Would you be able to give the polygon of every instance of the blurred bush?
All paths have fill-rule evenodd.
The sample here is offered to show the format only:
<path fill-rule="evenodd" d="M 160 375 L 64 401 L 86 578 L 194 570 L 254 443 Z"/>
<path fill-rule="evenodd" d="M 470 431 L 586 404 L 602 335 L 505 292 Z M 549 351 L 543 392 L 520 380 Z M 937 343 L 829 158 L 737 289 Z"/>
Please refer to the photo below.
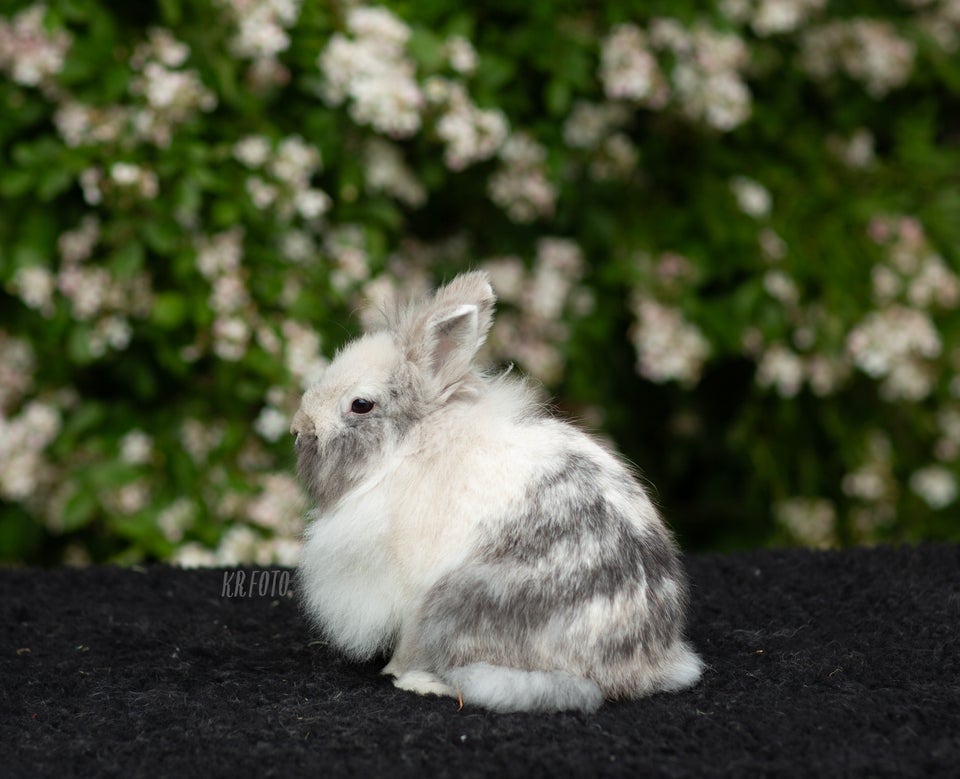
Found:
<path fill-rule="evenodd" d="M 954 514 L 960 447 L 960 282 L 955 271 L 960 250 L 960 6 L 953 0 L 858 4 L 807 0 L 725 0 L 708 8 L 697 2 L 485 3 L 472 10 L 453 0 L 398 1 L 382 6 L 303 0 L 162 0 L 155 4 L 64 0 L 47 4 L 5 2 L 0 34 L 0 558 L 37 563 L 173 559 L 183 564 L 294 563 L 305 504 L 294 478 L 287 425 L 301 392 L 355 327 L 362 301 L 416 293 L 468 266 L 489 268 L 502 302 L 488 357 L 516 363 L 545 384 L 565 411 L 608 433 L 644 471 L 683 543 L 693 548 L 795 543 L 815 546 L 960 537 Z"/>

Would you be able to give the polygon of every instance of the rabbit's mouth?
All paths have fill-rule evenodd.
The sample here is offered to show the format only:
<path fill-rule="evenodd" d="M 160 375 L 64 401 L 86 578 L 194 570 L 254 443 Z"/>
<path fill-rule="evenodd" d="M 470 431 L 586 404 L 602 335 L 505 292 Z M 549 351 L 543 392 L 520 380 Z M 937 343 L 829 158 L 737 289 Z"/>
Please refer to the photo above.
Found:
<path fill-rule="evenodd" d="M 296 453 L 299 458 L 309 458 L 314 457 L 318 454 L 319 444 L 316 435 L 297 433 L 294 443 L 294 448 Z"/>

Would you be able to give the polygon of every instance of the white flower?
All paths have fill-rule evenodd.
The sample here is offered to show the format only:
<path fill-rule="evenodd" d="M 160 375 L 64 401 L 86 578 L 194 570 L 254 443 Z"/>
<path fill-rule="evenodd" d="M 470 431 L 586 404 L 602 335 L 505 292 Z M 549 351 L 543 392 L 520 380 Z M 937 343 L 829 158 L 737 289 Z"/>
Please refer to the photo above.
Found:
<path fill-rule="evenodd" d="M 237 312 L 249 303 L 250 299 L 249 293 L 240 276 L 234 273 L 228 273 L 214 278 L 212 291 L 210 297 L 210 308 L 218 314 L 229 314 Z"/>
<path fill-rule="evenodd" d="M 909 283 L 907 291 L 907 296 L 910 302 L 915 306 L 926 308 L 935 302 L 943 308 L 954 308 L 960 300 L 960 278 L 948 268 L 943 259 L 937 255 L 928 255 L 921 261 L 916 273 Z"/>
<path fill-rule="evenodd" d="M 222 538 L 215 553 L 215 558 L 217 566 L 230 567 L 256 562 L 259 546 L 263 543 L 261 537 L 247 525 L 238 525 L 229 529 Z"/>
<path fill-rule="evenodd" d="M 98 205 L 102 202 L 103 194 L 100 187 L 102 180 L 102 171 L 97 167 L 85 169 L 80 175 L 79 180 L 85 202 L 89 205 Z"/>
<path fill-rule="evenodd" d="M 141 174 L 141 167 L 130 163 L 116 162 L 110 167 L 110 176 L 116 183 L 122 186 L 130 186 L 138 182 Z"/>
<path fill-rule="evenodd" d="M 107 268 L 99 267 L 68 266 L 63 268 L 58 276 L 58 286 L 60 293 L 72 301 L 72 315 L 79 320 L 89 320 L 103 310 L 112 280 Z"/>
<path fill-rule="evenodd" d="M 881 305 L 886 305 L 895 299 L 902 290 L 903 286 L 901 277 L 887 266 L 877 264 L 871 270 L 871 276 L 874 301 Z"/>
<path fill-rule="evenodd" d="M 135 429 L 124 435 L 120 441 L 120 456 L 122 461 L 129 464 L 140 465 L 149 463 L 153 453 L 153 439 L 142 430 Z"/>
<path fill-rule="evenodd" d="M 701 25 L 688 30 L 673 19 L 653 19 L 650 24 L 649 38 L 635 25 L 623 24 L 615 28 L 602 44 L 600 76 L 607 98 L 630 100 L 647 108 L 660 109 L 672 101 L 683 114 L 723 132 L 730 131 L 747 120 L 751 110 L 751 96 L 741 73 L 747 67 L 749 51 L 744 41 L 732 34 L 718 32 Z M 658 52 L 668 53 L 666 61 L 673 64 L 668 72 L 661 70 Z"/>
<path fill-rule="evenodd" d="M 769 191 L 758 182 L 744 176 L 738 176 L 731 179 L 729 186 L 735 197 L 739 208 L 746 214 L 756 219 L 766 218 L 770 213 L 772 201 Z"/>
<path fill-rule="evenodd" d="M 27 404 L 17 416 L 9 417 L 0 412 L 0 496 L 15 501 L 27 500 L 40 485 L 48 466 L 41 454 L 60 432 L 60 414 L 58 409 L 46 402 L 35 400 Z M 0 384 L 0 394 L 5 389 Z"/>
<path fill-rule="evenodd" d="M 237 37 L 233 40 L 235 51 L 241 56 L 257 59 L 272 58 L 289 47 L 290 38 L 278 22 L 271 18 L 268 6 L 262 5 L 257 8 L 257 12 L 244 16 L 240 21 Z"/>
<path fill-rule="evenodd" d="M 171 68 L 178 68 L 185 64 L 190 54 L 190 48 L 185 44 L 177 40 L 170 31 L 162 28 L 154 28 L 148 31 L 148 40 L 154 56 L 164 65 Z"/>
<path fill-rule="evenodd" d="M 583 273 L 583 260 L 582 251 L 576 243 L 567 239 L 544 237 L 538 241 L 535 269 L 529 284 L 524 291 L 522 303 L 525 311 L 529 316 L 552 322 L 560 319 L 573 287 Z"/>
<path fill-rule="evenodd" d="M 285 138 L 279 143 L 276 155 L 269 165 L 270 172 L 280 181 L 295 189 L 301 189 L 307 186 L 310 178 L 321 166 L 321 155 L 317 148 L 308 144 L 299 136 L 293 135 Z"/>
<path fill-rule="evenodd" d="M 57 109 L 54 115 L 54 122 L 59 133 L 69 147 L 77 147 L 85 142 L 90 131 L 92 115 L 92 111 L 86 106 L 74 100 L 67 100 Z"/>
<path fill-rule="evenodd" d="M 411 34 L 410 29 L 399 18 L 383 7 L 354 7 L 349 10 L 347 17 L 347 27 L 350 32 L 359 38 L 374 40 L 384 47 L 388 53 L 398 53 L 405 45 Z"/>
<path fill-rule="evenodd" d="M 809 357 L 806 364 L 807 376 L 811 389 L 816 396 L 822 397 L 832 394 L 849 375 L 849 365 L 844 361 L 837 357 L 814 354 Z"/>
<path fill-rule="evenodd" d="M 892 23 L 884 20 L 861 18 L 854 18 L 827 23 L 807 31 L 801 39 L 803 64 L 808 73 L 819 79 L 825 79 L 839 71 L 864 84 L 869 94 L 875 98 L 880 98 L 908 81 L 913 70 L 915 55 L 914 43 L 898 36 Z"/>
<path fill-rule="evenodd" d="M 270 406 L 266 406 L 261 411 L 254 423 L 254 430 L 265 439 L 271 442 L 276 442 L 289 431 L 290 422 L 286 415 L 281 412 L 277 409 Z"/>
<path fill-rule="evenodd" d="M 843 479 L 842 487 L 845 494 L 870 502 L 878 501 L 887 493 L 887 481 L 883 472 L 873 467 L 867 466 L 847 474 Z"/>
<path fill-rule="evenodd" d="M 338 33 L 333 36 L 319 58 L 318 63 L 325 78 L 321 96 L 331 105 L 338 106 L 349 100 L 349 112 L 355 122 L 371 126 L 378 131 L 397 138 L 410 137 L 419 130 L 421 123 L 420 113 L 426 101 L 414 78 L 414 63 L 404 56 L 404 48 L 411 31 L 401 20 L 385 9 L 356 7 L 348 11 L 347 26 L 354 38 L 350 38 Z"/>
<path fill-rule="evenodd" d="M 233 53 L 240 57 L 254 60 L 256 65 L 275 62 L 278 55 L 289 47 L 290 39 L 286 31 L 294 25 L 298 17 L 300 9 L 300 0 L 217 0 L 217 4 L 225 7 L 236 23 L 236 31 L 229 43 Z"/>
<path fill-rule="evenodd" d="M 49 269 L 39 266 L 29 266 L 18 269 L 12 280 L 12 289 L 29 308 L 40 311 L 47 317 L 53 314 L 53 294 L 56 284 L 54 275 Z"/>
<path fill-rule="evenodd" d="M 703 78 L 700 88 L 689 93 L 678 88 L 679 95 L 686 100 L 685 112 L 693 118 L 703 117 L 708 124 L 715 129 L 725 132 L 735 129 L 749 118 L 751 111 L 751 95 L 746 85 L 738 74 L 723 72 Z"/>
<path fill-rule="evenodd" d="M 500 149 L 507 137 L 509 126 L 505 115 L 498 109 L 481 110 L 472 103 L 461 85 L 452 85 L 448 92 L 445 112 L 436 123 L 436 133 L 446 145 L 444 156 L 445 162 L 451 170 L 461 170 L 471 164 L 491 157 Z"/>
<path fill-rule="evenodd" d="M 665 81 L 655 57 L 648 48 L 646 37 L 639 28 L 631 24 L 621 24 L 614 28 L 602 43 L 601 54 L 600 77 L 606 96 L 612 99 L 627 99 L 657 107 L 661 106 L 666 102 L 667 96 Z"/>
<path fill-rule="evenodd" d="M 185 497 L 181 497 L 165 508 L 158 516 L 157 525 L 167 539 L 173 542 L 179 542 L 183 537 L 184 531 L 190 528 L 196 515 L 197 507 L 193 501 Z M 187 566 L 180 562 L 185 567 L 196 567 L 194 566 Z"/>
<path fill-rule="evenodd" d="M 378 138 L 373 138 L 366 144 L 364 170 L 366 185 L 372 192 L 383 192 L 414 208 L 421 206 L 426 200 L 426 190 L 404 161 L 400 152 L 393 144 Z"/>
<path fill-rule="evenodd" d="M 294 198 L 294 205 L 300 215 L 305 219 L 309 220 L 318 218 L 327 212 L 332 205 L 331 199 L 324 191 L 317 189 L 308 189 L 297 192 Z"/>
<path fill-rule="evenodd" d="M 893 401 L 905 400 L 912 401 L 919 401 L 929 396 L 933 389 L 935 380 L 935 376 L 928 365 L 915 358 L 909 358 L 896 363 L 886 376 L 880 388 L 880 396 L 886 400 Z"/>
<path fill-rule="evenodd" d="M 548 217 L 553 214 L 557 192 L 540 169 L 521 170 L 506 168 L 498 171 L 491 176 L 488 183 L 488 191 L 493 202 L 505 209 L 509 219 L 520 224 L 528 224 L 541 217 Z"/>
<path fill-rule="evenodd" d="M 0 17 L 0 70 L 6 70 L 15 82 L 28 87 L 40 86 L 49 82 L 62 70 L 66 54 L 73 42 L 70 34 L 62 30 L 48 32 L 45 25 L 46 5 L 37 2 L 13 17 L 12 22 Z"/>
<path fill-rule="evenodd" d="M 214 343 L 213 349 L 217 356 L 226 361 L 239 361 L 246 354 L 251 334 L 250 327 L 244 319 L 237 317 L 228 317 L 218 316 L 214 323 L 213 329 Z"/>
<path fill-rule="evenodd" d="M 478 57 L 473 45 L 464 36 L 454 35 L 447 40 L 445 48 L 448 59 L 453 70 L 464 75 L 471 75 L 476 69 Z"/>
<path fill-rule="evenodd" d="M 258 168 L 264 166 L 271 153 L 270 143 L 265 136 L 246 136 L 233 145 L 233 156 L 244 165 L 250 168 Z"/>
<path fill-rule="evenodd" d="M 252 176 L 246 180 L 246 190 L 256 208 L 260 210 L 264 210 L 271 206 L 276 200 L 278 196 L 278 191 L 276 187 L 267 183 L 263 179 L 258 176 Z"/>
<path fill-rule="evenodd" d="M 309 233 L 302 230 L 291 230 L 284 233 L 281 239 L 281 254 L 292 262 L 303 263 L 316 253 L 316 247 Z"/>
<path fill-rule="evenodd" d="M 765 258 L 772 262 L 777 262 L 781 260 L 786 256 L 788 247 L 786 243 L 779 235 L 776 231 L 770 228 L 765 228 L 758 234 L 758 242 Z"/>
<path fill-rule="evenodd" d="M 184 448 L 196 464 L 204 464 L 212 450 L 220 444 L 224 436 L 224 429 L 222 423 L 205 423 L 195 419 L 188 419 L 181 425 L 180 438 Z"/>
<path fill-rule="evenodd" d="M 941 509 L 951 504 L 956 500 L 958 493 L 958 487 L 956 479 L 953 473 L 945 467 L 937 465 L 933 465 L 921 469 L 913 473 L 909 481 L 911 489 L 927 503 L 932 509 Z"/>
<path fill-rule="evenodd" d="M 839 149 L 841 158 L 849 167 L 856 169 L 868 168 L 876 159 L 874 134 L 866 128 L 858 128 L 846 143 L 842 144 Z"/>
<path fill-rule="evenodd" d="M 765 273 L 763 279 L 763 285 L 765 290 L 774 298 L 785 305 L 793 305 L 797 303 L 799 299 L 799 291 L 795 281 L 786 272 L 772 270 Z"/>
<path fill-rule="evenodd" d="M 774 513 L 778 522 L 785 527 L 794 538 L 807 546 L 818 548 L 827 548 L 835 544 L 836 512 L 834 505 L 830 500 L 823 498 L 794 497 L 778 502 L 774 507 Z"/>
<path fill-rule="evenodd" d="M 319 336 L 315 331 L 293 320 L 285 320 L 282 326 L 282 332 L 285 348 L 285 366 L 289 374 L 300 381 L 301 387 L 305 389 L 317 381 L 328 363 L 321 353 L 321 344 Z"/>
<path fill-rule="evenodd" d="M 303 542 L 298 537 L 290 538 L 279 537 L 275 538 L 268 542 L 272 562 L 284 567 L 294 567 L 299 564 Z"/>
<path fill-rule="evenodd" d="M 886 376 L 900 363 L 915 358 L 934 358 L 940 354 L 942 346 L 939 334 L 929 317 L 920 311 L 899 306 L 892 306 L 871 312 L 849 334 L 847 340 L 847 350 L 856 365 L 867 374 L 876 378 Z"/>
<path fill-rule="evenodd" d="M 201 274 L 210 280 L 224 274 L 235 273 L 239 269 L 243 254 L 243 229 L 236 227 L 207 238 L 202 238 L 197 241 L 197 248 L 196 265 Z"/>
<path fill-rule="evenodd" d="M 530 223 L 538 218 L 551 216 L 554 210 L 557 193 L 555 188 L 547 178 L 543 166 L 547 151 L 531 137 L 523 133 L 514 133 L 500 150 L 500 157 L 504 165 L 488 179 L 488 191 L 493 202 L 505 209 L 509 218 L 518 223 Z"/>
<path fill-rule="evenodd" d="M 824 7 L 826 0 L 760 0 L 759 5 L 755 10 L 751 22 L 752 29 L 761 37 L 792 32 L 805 24 L 815 11 L 819 11 Z"/>
<path fill-rule="evenodd" d="M 116 315 L 108 315 L 100 319 L 90 336 L 88 343 L 88 348 L 93 356 L 98 357 L 104 355 L 108 347 L 118 351 L 126 348 L 129 344 L 132 337 L 132 328 L 128 320 L 124 317 Z"/>
<path fill-rule="evenodd" d="M 302 529 L 302 516 L 307 506 L 306 498 L 296 479 L 285 473 L 270 473 L 260 479 L 261 492 L 247 505 L 247 517 L 258 526 L 272 530 L 277 533 L 293 535 Z"/>
<path fill-rule="evenodd" d="M 4 411 L 19 401 L 31 388 L 36 364 L 36 358 L 34 350 L 30 343 L 26 340 L 15 337 L 0 329 L 0 422 L 4 419 Z M 2 437 L 0 437 L 0 447 L 2 447 Z"/>
<path fill-rule="evenodd" d="M 596 148 L 614 130 L 626 123 L 630 115 L 624 106 L 612 103 L 594 104 L 578 99 L 564 124 L 563 132 L 565 143 L 573 148 L 588 149 Z"/>
<path fill-rule="evenodd" d="M 492 285 L 496 291 L 499 298 L 507 302 L 516 303 L 520 301 L 524 289 L 526 272 L 522 262 L 518 257 L 513 256 L 490 258 L 482 264 L 482 268 L 489 273 Z"/>
<path fill-rule="evenodd" d="M 676 380 L 688 385 L 695 384 L 699 379 L 702 367 L 710 352 L 709 343 L 698 328 L 684 319 L 680 311 L 638 294 L 634 299 L 632 308 L 638 320 L 631 329 L 631 337 L 637 352 L 637 371 L 644 377 L 658 383 Z"/>
<path fill-rule="evenodd" d="M 778 343 L 772 345 L 764 352 L 757 369 L 756 380 L 758 385 L 762 387 L 775 387 L 778 393 L 785 398 L 791 398 L 797 395 L 803 383 L 804 377 L 804 366 L 803 361 L 799 356 L 784 345 Z"/>
<path fill-rule="evenodd" d="M 214 567 L 217 563 L 217 557 L 213 551 L 196 542 L 192 542 L 182 545 L 175 550 L 171 559 L 172 563 L 180 567 L 190 569 L 208 567 Z"/>

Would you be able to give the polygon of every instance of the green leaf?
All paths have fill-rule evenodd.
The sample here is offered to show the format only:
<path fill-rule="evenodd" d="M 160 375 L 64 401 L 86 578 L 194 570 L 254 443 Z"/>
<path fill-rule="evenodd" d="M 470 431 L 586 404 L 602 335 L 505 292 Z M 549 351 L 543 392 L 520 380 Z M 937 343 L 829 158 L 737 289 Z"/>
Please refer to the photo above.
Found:
<path fill-rule="evenodd" d="M 184 296 L 175 292 L 166 292 L 155 294 L 150 317 L 152 323 L 164 329 L 174 329 L 183 323 L 188 313 L 188 303 Z"/>
<path fill-rule="evenodd" d="M 567 82 L 557 78 L 553 78 L 547 85 L 545 96 L 545 101 L 548 109 L 553 116 L 565 116 L 569 111 L 572 100 L 570 87 Z"/>
<path fill-rule="evenodd" d="M 180 4 L 177 0 L 160 0 L 160 7 L 165 23 L 170 26 L 176 25 L 180 22 L 182 15 Z"/>
<path fill-rule="evenodd" d="M 427 72 L 434 72 L 443 68 L 446 58 L 444 52 L 444 42 L 441 37 L 422 27 L 414 30 L 407 46 L 407 51 L 416 62 L 420 65 L 421 69 Z"/>
<path fill-rule="evenodd" d="M 142 270 L 145 260 L 145 250 L 143 245 L 138 241 L 134 240 L 130 240 L 114 252 L 112 260 L 112 269 L 120 276 L 130 276 Z"/>
<path fill-rule="evenodd" d="M 22 564 L 24 560 L 29 559 L 31 551 L 36 548 L 42 543 L 44 536 L 43 526 L 39 522 L 31 520 L 29 516 L 14 510 L 8 509 L 4 514 L 3 520 L 0 524 L 0 561 L 7 563 L 18 563 Z"/>
<path fill-rule="evenodd" d="M 219 228 L 225 228 L 233 226 L 237 224 L 241 221 L 241 211 L 239 206 L 235 201 L 219 200 L 214 205 L 212 211 L 212 222 Z"/>
<path fill-rule="evenodd" d="M 66 167 L 54 166 L 41 177 L 37 192 L 38 198 L 44 202 L 48 202 L 66 190 L 73 184 L 74 180 L 73 172 Z"/>
<path fill-rule="evenodd" d="M 165 255 L 172 254 L 181 244 L 181 232 L 168 222 L 152 221 L 141 226 L 141 232 L 149 248 L 158 254 Z"/>
<path fill-rule="evenodd" d="M 25 194 L 34 186 L 35 176 L 33 172 L 29 170 L 21 168 L 15 168 L 11 170 L 5 170 L 2 176 L 0 176 L 0 195 L 6 198 L 15 198 L 20 197 Z"/>
<path fill-rule="evenodd" d="M 91 485 L 98 490 L 117 488 L 129 483 L 135 479 L 138 472 L 137 467 L 120 460 L 109 460 L 86 467 L 83 472 L 83 480 L 85 484 Z"/>
<path fill-rule="evenodd" d="M 70 532 L 85 526 L 93 519 L 98 506 L 98 502 L 94 491 L 86 488 L 80 488 L 66 503 L 59 519 L 64 532 Z"/>
<path fill-rule="evenodd" d="M 77 324 L 74 328 L 70 330 L 67 340 L 67 354 L 70 360 L 77 365 L 87 365 L 94 361 L 95 357 L 92 353 L 89 346 L 90 332 L 89 326 L 84 324 Z"/>

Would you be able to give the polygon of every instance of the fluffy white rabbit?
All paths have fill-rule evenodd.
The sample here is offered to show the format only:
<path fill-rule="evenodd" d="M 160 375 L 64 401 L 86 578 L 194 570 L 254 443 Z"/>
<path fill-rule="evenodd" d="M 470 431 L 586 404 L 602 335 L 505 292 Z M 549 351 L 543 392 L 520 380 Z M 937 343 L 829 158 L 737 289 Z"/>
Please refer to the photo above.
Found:
<path fill-rule="evenodd" d="M 307 614 L 333 645 L 357 660 L 392 653 L 384 670 L 400 688 L 426 694 L 461 696 L 464 703 L 501 711 L 595 709 L 605 700 L 687 688 L 700 678 L 702 662 L 683 638 L 687 587 L 672 538 L 639 482 L 623 462 L 583 431 L 548 415 L 522 380 L 482 374 L 473 363 L 492 323 L 495 295 L 484 272 L 463 273 L 427 299 L 389 312 L 386 326 L 349 343 L 305 395 L 292 423 L 300 476 L 316 501 L 300 562 L 298 587 Z"/>

